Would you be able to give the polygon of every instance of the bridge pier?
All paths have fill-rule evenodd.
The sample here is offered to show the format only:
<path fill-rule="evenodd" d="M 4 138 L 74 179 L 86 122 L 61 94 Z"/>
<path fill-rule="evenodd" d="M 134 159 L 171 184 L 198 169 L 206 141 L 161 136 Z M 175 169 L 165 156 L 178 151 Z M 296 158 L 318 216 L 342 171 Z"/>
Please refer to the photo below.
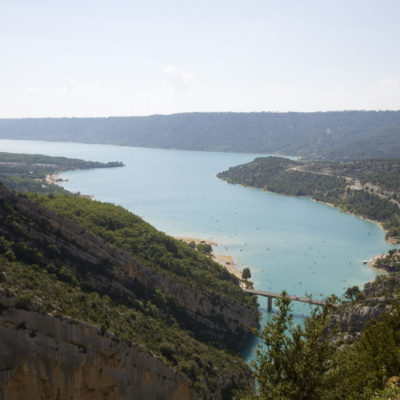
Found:
<path fill-rule="evenodd" d="M 267 309 L 268 312 L 272 312 L 272 298 L 271 296 L 267 296 L 268 300 L 268 304 Z"/>

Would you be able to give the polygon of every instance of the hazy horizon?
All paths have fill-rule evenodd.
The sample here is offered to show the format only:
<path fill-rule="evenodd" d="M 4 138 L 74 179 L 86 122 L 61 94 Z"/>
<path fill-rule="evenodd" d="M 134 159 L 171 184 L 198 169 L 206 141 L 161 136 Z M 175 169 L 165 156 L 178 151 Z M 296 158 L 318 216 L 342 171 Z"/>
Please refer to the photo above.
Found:
<path fill-rule="evenodd" d="M 139 117 L 168 116 L 183 114 L 222 114 L 220 113 L 229 114 L 260 114 L 264 113 L 285 114 L 289 113 L 300 114 L 325 113 L 356 112 L 400 112 L 400 108 L 391 110 L 387 109 L 381 109 L 367 110 L 367 109 L 330 110 L 320 111 L 322 110 L 310 111 L 241 111 L 190 111 L 186 112 L 158 113 L 142 115 L 109 115 L 87 116 L 84 115 L 80 116 L 39 116 L 31 117 L 27 116 L 11 117 L 0 117 L 0 119 L 70 119 L 111 118 L 132 118 Z"/>

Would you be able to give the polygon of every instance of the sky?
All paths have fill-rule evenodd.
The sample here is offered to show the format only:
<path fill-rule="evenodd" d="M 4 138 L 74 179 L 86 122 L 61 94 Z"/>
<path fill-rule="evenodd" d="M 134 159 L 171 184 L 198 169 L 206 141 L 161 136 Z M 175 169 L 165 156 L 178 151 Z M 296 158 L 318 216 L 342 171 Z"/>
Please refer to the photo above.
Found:
<path fill-rule="evenodd" d="M 166 114 L 183 112 L 228 111 L 241 112 L 278 111 L 379 110 L 400 110 L 400 0 L 212 0 L 139 0 L 0 0 L 0 118 L 41 117 L 82 117 Z"/>

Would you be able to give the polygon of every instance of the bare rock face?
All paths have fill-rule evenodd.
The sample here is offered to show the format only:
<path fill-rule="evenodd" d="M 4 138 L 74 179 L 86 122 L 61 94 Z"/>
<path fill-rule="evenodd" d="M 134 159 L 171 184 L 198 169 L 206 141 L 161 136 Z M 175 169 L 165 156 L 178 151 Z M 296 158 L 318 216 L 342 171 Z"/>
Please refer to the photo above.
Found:
<path fill-rule="evenodd" d="M 400 273 L 394 273 L 377 276 L 374 281 L 366 283 L 363 290 L 357 297 L 354 303 L 350 302 L 344 303 L 332 316 L 331 328 L 337 328 L 340 332 L 345 333 L 345 339 L 350 342 L 360 335 L 372 319 L 379 320 L 383 313 L 390 313 L 392 309 L 392 305 L 399 299 L 400 277 Z"/>
<path fill-rule="evenodd" d="M 377 299 L 375 303 L 370 302 L 367 304 L 357 304 L 347 307 L 339 313 L 333 315 L 332 327 L 337 326 L 341 332 L 346 332 L 346 339 L 353 339 L 361 333 L 372 319 L 379 319 L 382 313 L 386 312 L 390 312 L 391 309 L 390 300 L 384 301 L 387 299 Z"/>
<path fill-rule="evenodd" d="M 194 400 L 198 399 L 188 379 L 163 362 L 160 358 L 153 356 L 142 346 L 127 342 L 108 335 L 102 336 L 96 327 L 67 318 L 59 318 L 30 311 L 8 308 L 0 316 L 0 400 L 19 400 L 23 399 L 36 400 L 66 399 L 77 400 L 120 400 L 124 399 L 147 400 Z"/>

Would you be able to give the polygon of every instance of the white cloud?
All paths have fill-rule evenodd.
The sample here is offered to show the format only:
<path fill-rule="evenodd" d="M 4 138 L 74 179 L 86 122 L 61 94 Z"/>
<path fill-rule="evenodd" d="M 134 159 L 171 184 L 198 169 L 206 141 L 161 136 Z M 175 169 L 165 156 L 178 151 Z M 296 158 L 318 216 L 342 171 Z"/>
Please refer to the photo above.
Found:
<path fill-rule="evenodd" d="M 59 91 L 59 93 L 65 95 L 65 94 L 73 92 L 77 86 L 77 82 L 69 78 L 64 77 L 64 82 L 63 86 Z"/>
<path fill-rule="evenodd" d="M 64 82 L 63 87 L 58 90 L 59 95 L 60 94 L 65 95 L 73 93 L 77 93 L 88 92 L 98 88 L 99 86 L 99 82 L 95 81 L 88 83 L 85 84 L 79 83 L 73 79 L 66 77 L 64 77 Z"/>
<path fill-rule="evenodd" d="M 31 88 L 26 89 L 26 92 L 30 94 L 38 96 L 42 96 L 43 93 L 42 92 L 39 88 L 35 87 L 31 87 Z"/>
<path fill-rule="evenodd" d="M 184 93 L 189 87 L 194 78 L 194 75 L 183 71 L 174 66 L 170 65 L 163 69 L 163 80 L 172 86 L 173 90 L 177 93 Z"/>

